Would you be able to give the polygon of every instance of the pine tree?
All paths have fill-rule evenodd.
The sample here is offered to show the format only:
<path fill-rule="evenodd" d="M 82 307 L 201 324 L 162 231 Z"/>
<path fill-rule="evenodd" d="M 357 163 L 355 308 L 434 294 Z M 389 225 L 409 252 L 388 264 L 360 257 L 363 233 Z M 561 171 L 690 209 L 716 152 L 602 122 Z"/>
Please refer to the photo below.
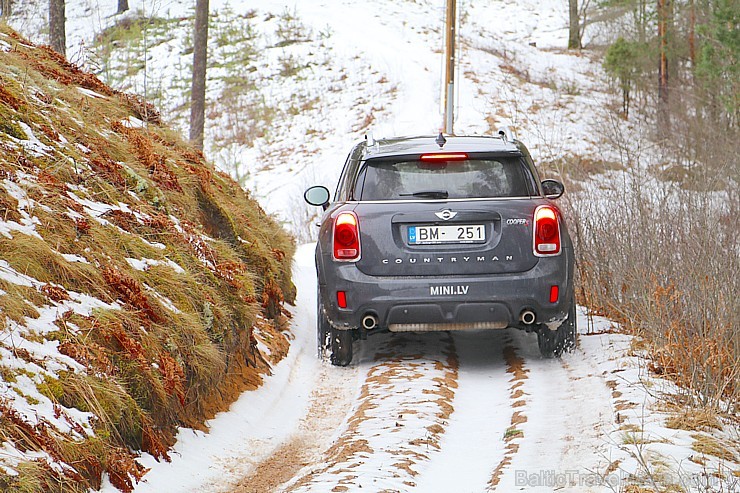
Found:
<path fill-rule="evenodd" d="M 697 48 L 695 74 L 697 90 L 701 93 L 700 100 L 707 101 L 708 110 L 713 120 L 736 125 L 740 116 L 740 69 L 738 64 L 740 57 L 740 14 L 737 0 L 714 0 L 709 2 L 710 11 L 704 16 L 705 21 L 697 24 Z"/>
<path fill-rule="evenodd" d="M 616 42 L 609 47 L 606 53 L 603 65 L 606 72 L 612 77 L 617 79 L 623 96 L 622 107 L 625 118 L 629 117 L 630 95 L 634 81 L 641 72 L 639 52 L 645 49 L 644 44 L 638 42 L 626 41 L 623 37 L 619 37 Z"/>

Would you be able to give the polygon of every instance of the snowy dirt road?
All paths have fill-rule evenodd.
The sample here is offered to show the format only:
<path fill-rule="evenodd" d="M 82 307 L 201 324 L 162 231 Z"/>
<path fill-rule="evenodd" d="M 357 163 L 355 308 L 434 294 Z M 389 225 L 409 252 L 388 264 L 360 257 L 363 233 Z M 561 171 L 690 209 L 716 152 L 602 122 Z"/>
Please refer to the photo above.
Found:
<path fill-rule="evenodd" d="M 372 492 L 469 493 L 525 491 L 542 492 L 616 492 L 644 477 L 644 465 L 657 460 L 665 472 L 671 467 L 679 473 L 668 479 L 696 485 L 706 478 L 693 450 L 687 432 L 665 428 L 665 416 L 657 411 L 654 396 L 669 384 L 648 377 L 642 357 L 631 355 L 631 337 L 614 332 L 609 321 L 579 313 L 579 349 L 557 361 L 541 358 L 534 335 L 512 330 L 417 334 L 376 333 L 356 346 L 356 358 L 348 368 L 335 368 L 315 355 L 315 289 L 314 244 L 299 247 L 294 264 L 294 279 L 300 290 L 289 334 L 292 339 L 289 355 L 273 368 L 273 373 L 258 390 L 245 393 L 229 410 L 208 422 L 209 433 L 181 429 L 171 463 L 157 463 L 145 453 L 139 462 L 151 469 L 135 492 L 284 493 Z"/>
<path fill-rule="evenodd" d="M 614 423 L 611 391 L 604 376 L 582 350 L 558 360 L 541 359 L 534 335 L 509 330 L 424 334 L 376 334 L 359 344 L 359 355 L 350 368 L 335 368 L 326 363 L 307 363 L 316 375 L 307 413 L 262 462 L 231 491 L 250 492 L 279 491 L 304 492 L 356 491 L 481 492 L 489 490 L 510 491 L 537 484 L 538 478 L 543 478 L 542 491 L 551 491 L 544 475 L 552 471 L 584 476 L 608 469 L 608 444 L 603 440 Z M 303 341 L 313 350 L 314 292 L 304 292 L 300 298 L 294 331 L 308 332 L 297 336 L 296 344 Z M 310 245 L 298 253 L 296 275 L 302 286 L 313 286 L 314 268 Z"/>

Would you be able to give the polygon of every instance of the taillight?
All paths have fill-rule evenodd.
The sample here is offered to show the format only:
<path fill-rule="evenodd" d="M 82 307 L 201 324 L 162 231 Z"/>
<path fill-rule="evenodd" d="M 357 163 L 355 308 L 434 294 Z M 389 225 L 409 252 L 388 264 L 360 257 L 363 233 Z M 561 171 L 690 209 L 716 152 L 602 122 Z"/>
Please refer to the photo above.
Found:
<path fill-rule="evenodd" d="M 360 251 L 359 228 L 357 216 L 352 212 L 342 212 L 334 219 L 333 242 L 333 254 L 335 260 L 344 261 L 354 261 L 359 259 L 360 255 Z"/>
<path fill-rule="evenodd" d="M 557 212 L 551 206 L 541 206 L 536 209 L 534 217 L 534 253 L 538 256 L 544 256 L 559 255 L 561 251 L 561 241 L 560 230 Z"/>
<path fill-rule="evenodd" d="M 457 161 L 467 160 L 469 156 L 465 153 L 432 153 L 428 154 L 423 154 L 419 157 L 422 162 Z"/>

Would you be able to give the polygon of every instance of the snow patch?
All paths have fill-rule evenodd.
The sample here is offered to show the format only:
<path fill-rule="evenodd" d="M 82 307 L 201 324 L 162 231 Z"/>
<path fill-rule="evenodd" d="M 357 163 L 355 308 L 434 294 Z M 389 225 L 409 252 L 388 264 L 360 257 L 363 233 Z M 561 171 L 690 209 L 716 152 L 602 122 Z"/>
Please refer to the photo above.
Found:
<path fill-rule="evenodd" d="M 98 93 L 89 89 L 81 87 L 77 87 L 77 90 L 81 93 L 87 96 L 99 99 L 105 99 L 105 96 Z"/>

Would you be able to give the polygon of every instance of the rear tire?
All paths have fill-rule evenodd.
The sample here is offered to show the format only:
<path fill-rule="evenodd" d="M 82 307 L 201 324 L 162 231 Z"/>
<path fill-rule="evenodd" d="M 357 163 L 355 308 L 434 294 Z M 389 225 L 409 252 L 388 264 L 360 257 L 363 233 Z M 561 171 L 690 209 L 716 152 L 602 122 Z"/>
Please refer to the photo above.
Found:
<path fill-rule="evenodd" d="M 564 351 L 570 352 L 574 350 L 577 344 L 577 323 L 576 306 L 574 301 L 569 309 L 568 316 L 561 324 L 557 330 L 551 330 L 543 324 L 538 332 L 538 343 L 541 355 L 546 358 L 559 358 Z"/>
<path fill-rule="evenodd" d="M 333 328 L 331 330 L 331 349 L 332 353 L 331 358 L 331 363 L 336 366 L 346 366 L 350 364 L 353 356 L 353 331 L 349 330 L 340 330 Z"/>
<path fill-rule="evenodd" d="M 557 331 L 550 330 L 546 325 L 542 325 L 537 333 L 538 343 L 541 355 L 545 358 L 551 358 L 558 357 L 562 354 L 558 350 Z"/>
<path fill-rule="evenodd" d="M 326 353 L 330 346 L 331 327 L 324 311 L 319 290 L 317 289 L 317 357 L 322 360 L 325 359 Z"/>
<path fill-rule="evenodd" d="M 562 338 L 563 346 L 561 352 L 573 352 L 577 346 L 577 317 L 575 300 L 573 301 L 570 308 L 568 316 L 559 329 L 558 332 L 562 332 Z"/>

